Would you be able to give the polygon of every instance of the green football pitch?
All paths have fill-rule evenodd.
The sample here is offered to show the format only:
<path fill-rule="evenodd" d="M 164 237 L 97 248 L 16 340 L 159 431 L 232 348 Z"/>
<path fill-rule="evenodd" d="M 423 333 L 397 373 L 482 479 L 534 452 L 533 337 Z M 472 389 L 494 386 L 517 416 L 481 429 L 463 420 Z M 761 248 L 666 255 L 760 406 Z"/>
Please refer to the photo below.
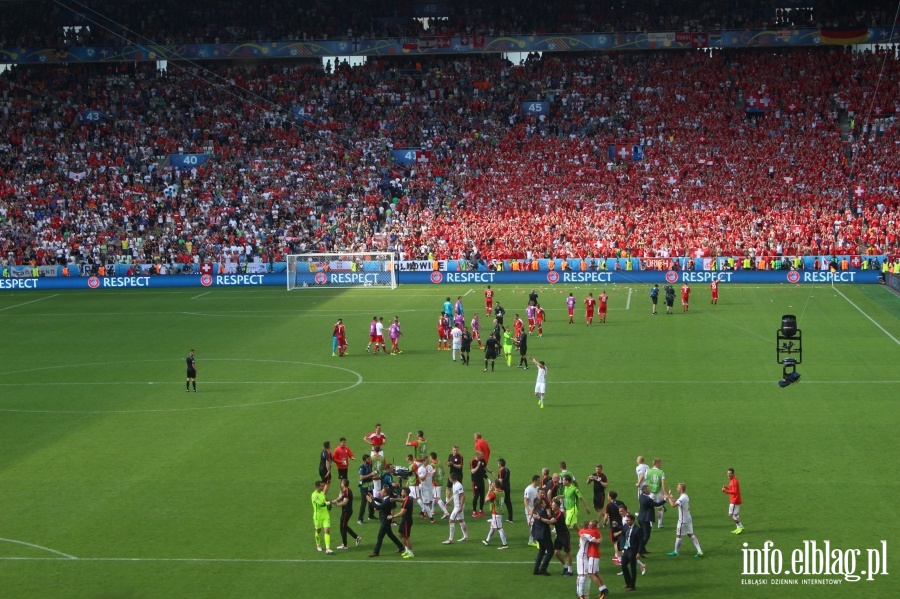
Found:
<path fill-rule="evenodd" d="M 520 497 L 532 475 L 563 460 L 582 483 L 599 462 L 621 498 L 636 510 L 635 457 L 662 458 L 668 483 L 686 482 L 703 557 L 698 560 L 688 539 L 678 557 L 668 557 L 675 540 L 676 513 L 669 509 L 663 529 L 653 530 L 646 574 L 637 580 L 638 595 L 650 597 L 896 597 L 898 480 L 891 472 L 898 453 L 900 300 L 881 286 L 721 286 L 719 305 L 710 305 L 708 287 L 697 285 L 689 312 L 652 316 L 646 286 L 609 286 L 609 322 L 585 327 L 582 300 L 602 287 L 538 288 L 547 316 L 543 337 L 532 336 L 528 353 L 548 365 L 546 408 L 540 410 L 534 397 L 535 374 L 498 361 L 495 372 L 485 372 L 477 349 L 468 368 L 436 348 L 436 321 L 444 298 L 462 296 L 467 320 L 477 311 L 487 329 L 482 288 L 404 285 L 396 290 L 242 289 L 62 292 L 0 295 L 0 598 L 178 598 L 419 596 L 431 599 L 575 597 L 575 583 L 554 560 L 550 577 L 534 577 Z M 473 432 L 480 431 L 491 446 L 491 468 L 503 456 L 511 469 L 516 522 L 505 524 L 511 547 L 505 552 L 481 545 L 488 524 L 466 510 L 470 542 L 443 546 L 448 526 L 414 521 L 415 559 L 400 560 L 389 541 L 378 559 L 370 559 L 377 525 L 354 526 L 363 544 L 328 556 L 315 550 L 310 503 L 323 441 L 345 437 L 356 454 L 351 480 L 376 421 L 384 427 L 388 460 L 403 463 L 407 433 L 422 429 L 442 461 L 456 443 L 467 460 L 473 456 Z M 800 383 L 781 389 L 775 337 L 783 314 L 796 314 L 804 343 Z M 398 357 L 365 353 L 371 316 L 400 317 L 404 335 Z M 734 536 L 723 492 L 727 468 L 734 468 L 742 484 L 745 534 Z M 530 288 L 497 285 L 496 301 L 522 317 Z M 626 595 L 604 538 L 600 570 L 615 597 Z M 349 356 L 331 357 L 332 326 L 338 317 L 347 324 Z M 185 355 L 196 349 L 199 393 L 185 393 Z M 831 576 L 810 560 L 812 544 L 826 553 Z M 568 324 L 564 300 L 571 291 L 578 300 L 574 324 Z M 338 512 L 332 511 L 332 546 L 339 545 Z M 762 574 L 762 563 L 780 574 Z"/>

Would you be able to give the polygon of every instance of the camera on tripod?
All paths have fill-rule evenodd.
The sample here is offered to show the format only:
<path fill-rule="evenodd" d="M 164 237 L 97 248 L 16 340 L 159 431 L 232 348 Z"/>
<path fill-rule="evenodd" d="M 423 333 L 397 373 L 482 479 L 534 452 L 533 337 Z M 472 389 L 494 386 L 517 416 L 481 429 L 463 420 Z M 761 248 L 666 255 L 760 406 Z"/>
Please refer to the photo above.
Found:
<path fill-rule="evenodd" d="M 781 327 L 776 332 L 776 358 L 778 363 L 783 365 L 783 377 L 778 383 L 780 387 L 784 388 L 799 381 L 801 376 L 796 370 L 796 366 L 802 362 L 802 331 L 797 328 L 797 320 L 795 315 L 783 315 Z"/>

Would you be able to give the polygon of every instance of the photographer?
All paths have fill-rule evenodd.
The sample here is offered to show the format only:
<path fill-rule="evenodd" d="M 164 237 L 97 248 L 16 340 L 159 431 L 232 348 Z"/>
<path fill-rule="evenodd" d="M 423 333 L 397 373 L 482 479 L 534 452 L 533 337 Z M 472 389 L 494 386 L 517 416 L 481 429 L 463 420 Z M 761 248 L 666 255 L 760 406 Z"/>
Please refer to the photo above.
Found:
<path fill-rule="evenodd" d="M 668 284 L 664 286 L 665 296 L 666 314 L 672 314 L 672 308 L 674 304 L 675 296 L 675 291 L 672 286 Z"/>
<path fill-rule="evenodd" d="M 395 468 L 393 464 L 387 463 L 384 468 L 384 472 L 381 476 L 381 486 L 382 490 L 387 489 L 389 496 L 394 498 L 399 497 L 399 484 L 395 479 Z"/>

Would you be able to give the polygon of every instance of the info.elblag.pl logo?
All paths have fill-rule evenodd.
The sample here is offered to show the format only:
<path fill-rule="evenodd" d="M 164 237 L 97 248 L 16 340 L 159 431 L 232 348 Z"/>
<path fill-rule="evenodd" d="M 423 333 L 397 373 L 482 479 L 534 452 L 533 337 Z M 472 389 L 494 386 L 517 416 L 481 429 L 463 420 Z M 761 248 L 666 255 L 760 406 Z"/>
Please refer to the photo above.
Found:
<path fill-rule="evenodd" d="M 878 576 L 887 576 L 887 540 L 880 541 L 880 547 L 861 549 L 856 548 L 844 549 L 832 546 L 830 541 L 803 540 L 801 547 L 792 550 L 788 556 L 771 541 L 767 540 L 761 548 L 752 548 L 745 542 L 742 550 L 743 576 L 778 578 L 743 578 L 742 584 L 760 585 L 773 584 L 818 585 L 835 585 L 844 582 L 873 581 Z"/>

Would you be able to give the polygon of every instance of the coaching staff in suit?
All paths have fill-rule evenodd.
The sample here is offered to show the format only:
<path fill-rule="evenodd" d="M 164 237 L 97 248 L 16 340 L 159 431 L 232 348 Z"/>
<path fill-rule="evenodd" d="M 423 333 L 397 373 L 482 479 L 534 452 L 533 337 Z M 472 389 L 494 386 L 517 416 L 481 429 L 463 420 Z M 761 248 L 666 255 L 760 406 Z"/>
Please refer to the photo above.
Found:
<path fill-rule="evenodd" d="M 655 516 L 656 508 L 666 503 L 665 500 L 654 501 L 650 493 L 649 485 L 643 485 L 641 489 L 639 513 L 637 519 L 643 535 L 642 546 L 642 553 L 647 554 L 646 548 L 650 538 Z"/>
<path fill-rule="evenodd" d="M 624 590 L 628 591 L 634 591 L 636 578 L 636 563 L 642 552 L 642 534 L 640 528 L 635 522 L 635 517 L 631 512 L 625 515 L 622 527 L 622 532 L 618 538 L 619 548 L 621 551 L 621 568 L 626 585 Z"/>

